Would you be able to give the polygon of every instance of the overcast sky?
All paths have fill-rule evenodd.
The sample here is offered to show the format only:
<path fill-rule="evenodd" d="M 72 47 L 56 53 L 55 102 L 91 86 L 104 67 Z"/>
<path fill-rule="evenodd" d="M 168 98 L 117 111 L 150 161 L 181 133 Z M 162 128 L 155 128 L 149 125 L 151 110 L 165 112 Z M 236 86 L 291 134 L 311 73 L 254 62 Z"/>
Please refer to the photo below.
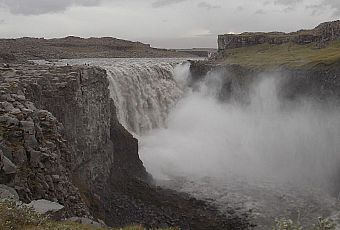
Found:
<path fill-rule="evenodd" d="M 340 0 L 0 0 L 0 37 L 5 38 L 22 37 L 26 36 L 51 38 L 56 37 L 64 37 L 70 35 L 85 37 L 96 37 L 109 36 L 148 43 L 155 47 L 174 48 L 209 47 L 216 47 L 217 34 L 236 33 L 247 31 L 295 31 L 302 28 L 313 28 L 321 22 L 340 19 Z"/>

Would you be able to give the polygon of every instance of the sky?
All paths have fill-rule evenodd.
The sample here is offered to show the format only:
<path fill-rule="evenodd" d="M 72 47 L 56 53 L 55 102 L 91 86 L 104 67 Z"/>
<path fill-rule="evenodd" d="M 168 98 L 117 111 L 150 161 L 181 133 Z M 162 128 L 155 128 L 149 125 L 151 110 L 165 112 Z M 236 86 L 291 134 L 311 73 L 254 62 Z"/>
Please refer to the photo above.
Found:
<path fill-rule="evenodd" d="M 51 38 L 68 36 L 93 37 L 101 37 L 108 36 L 151 44 L 153 47 L 164 48 L 183 48 L 204 47 L 215 48 L 217 44 L 217 34 L 238 33 L 248 31 L 275 31 L 292 32 L 303 28 L 310 29 L 322 22 L 340 19 L 340 0 L 0 0 L 0 38 L 37 37 Z"/>

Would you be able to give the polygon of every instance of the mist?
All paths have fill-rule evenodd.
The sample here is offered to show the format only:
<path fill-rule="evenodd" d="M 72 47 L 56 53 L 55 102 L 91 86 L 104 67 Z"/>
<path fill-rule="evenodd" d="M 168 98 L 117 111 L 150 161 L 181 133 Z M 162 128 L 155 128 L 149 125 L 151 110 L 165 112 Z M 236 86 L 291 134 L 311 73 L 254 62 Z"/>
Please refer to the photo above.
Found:
<path fill-rule="evenodd" d="M 279 98 L 280 77 L 264 75 L 251 87 L 249 104 L 242 104 L 235 101 L 222 102 L 217 98 L 221 87 L 222 74 L 217 72 L 211 73 L 193 89 L 185 85 L 189 76 L 188 65 L 181 65 L 175 69 L 175 79 L 185 90 L 185 94 L 169 115 L 166 128 L 154 130 L 141 138 L 141 144 L 140 155 L 148 171 L 157 179 L 163 180 L 178 177 L 194 178 L 201 177 L 221 178 L 232 177 L 245 178 L 249 180 L 268 180 L 280 182 L 286 182 L 328 189 L 336 187 L 334 179 L 339 167 L 340 133 L 340 113 L 338 109 L 321 106 L 312 99 L 302 99 L 292 102 L 288 102 Z"/>

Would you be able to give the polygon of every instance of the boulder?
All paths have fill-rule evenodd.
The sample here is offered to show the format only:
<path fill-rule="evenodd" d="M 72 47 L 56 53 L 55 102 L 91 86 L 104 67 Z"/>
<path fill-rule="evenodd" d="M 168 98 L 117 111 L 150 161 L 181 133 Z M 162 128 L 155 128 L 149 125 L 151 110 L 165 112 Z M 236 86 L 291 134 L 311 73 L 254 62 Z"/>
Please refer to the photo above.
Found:
<path fill-rule="evenodd" d="M 0 184 L 0 199 L 11 199 L 17 201 L 19 201 L 19 196 L 16 191 L 16 190 L 12 188 L 2 184 Z"/>
<path fill-rule="evenodd" d="M 17 169 L 16 165 L 11 162 L 6 156 L 4 156 L 2 151 L 0 149 L 0 173 L 3 173 L 7 175 L 16 174 L 17 170 Z"/>
<path fill-rule="evenodd" d="M 35 200 L 28 204 L 27 203 L 27 207 L 33 208 L 37 213 L 41 214 L 45 214 L 49 212 L 56 212 L 64 208 L 64 206 L 58 203 L 49 201 L 47 200 L 41 199 L 43 200 Z"/>

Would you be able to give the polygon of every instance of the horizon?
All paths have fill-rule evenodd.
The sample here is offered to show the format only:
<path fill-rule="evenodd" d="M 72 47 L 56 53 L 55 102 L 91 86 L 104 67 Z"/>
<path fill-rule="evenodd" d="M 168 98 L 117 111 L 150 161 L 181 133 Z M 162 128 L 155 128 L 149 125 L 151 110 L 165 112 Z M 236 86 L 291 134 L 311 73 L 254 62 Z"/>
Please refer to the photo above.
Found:
<path fill-rule="evenodd" d="M 222 34 L 248 32 L 268 32 L 272 31 L 291 32 L 301 29 L 311 29 L 322 22 L 338 20 L 340 16 L 340 3 L 335 0 L 261 0 L 256 2 L 248 0 L 232 0 L 227 2 L 220 0 L 205 1 L 199 0 L 148 0 L 141 2 L 134 0 L 123 1 L 119 0 L 110 1 L 106 0 L 65 0 L 56 2 L 47 0 L 0 0 L 0 37 L 8 39 L 25 37 L 46 38 L 61 38 L 69 36 L 74 36 L 86 38 L 95 37 L 112 37 L 125 40 L 142 42 L 155 48 L 178 49 L 203 48 L 217 48 L 217 35 Z"/>

